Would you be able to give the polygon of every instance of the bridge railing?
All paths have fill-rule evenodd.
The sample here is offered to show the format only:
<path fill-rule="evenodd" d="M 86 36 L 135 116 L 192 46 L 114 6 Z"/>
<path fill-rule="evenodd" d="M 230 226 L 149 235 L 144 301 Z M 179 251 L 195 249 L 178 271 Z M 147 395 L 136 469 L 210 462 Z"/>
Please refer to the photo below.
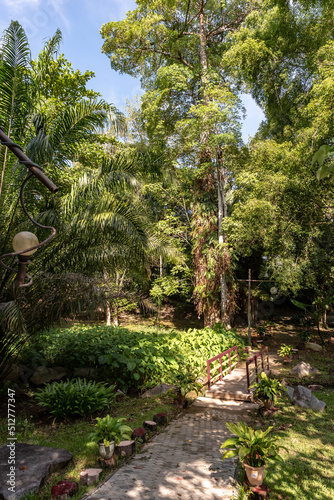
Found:
<path fill-rule="evenodd" d="M 269 362 L 268 347 L 266 347 L 254 355 L 246 361 L 247 390 L 250 394 L 250 386 L 255 382 L 253 381 L 259 382 L 259 373 L 265 370 L 265 362 L 266 362 L 267 367 L 266 369 L 269 370 Z"/>
<path fill-rule="evenodd" d="M 231 373 L 234 368 L 238 366 L 239 360 L 240 362 L 238 353 L 237 346 L 235 346 L 227 350 L 208 360 L 207 363 L 208 391 L 211 387 L 211 378 L 216 378 L 219 374 L 213 375 L 219 368 L 220 378 L 221 382 L 227 373 Z M 219 365 L 212 368 L 209 367 L 213 363 L 219 359 Z M 223 362 L 222 359 L 225 355 L 227 357 Z"/>

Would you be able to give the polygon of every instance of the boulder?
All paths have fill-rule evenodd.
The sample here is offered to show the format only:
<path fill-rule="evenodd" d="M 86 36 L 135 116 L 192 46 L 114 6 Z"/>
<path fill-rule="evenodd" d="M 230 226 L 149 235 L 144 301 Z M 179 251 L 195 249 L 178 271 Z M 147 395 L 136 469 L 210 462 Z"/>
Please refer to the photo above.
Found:
<path fill-rule="evenodd" d="M 298 385 L 295 389 L 293 395 L 292 402 L 304 408 L 310 409 L 321 412 L 326 408 L 326 403 L 320 400 L 314 396 L 310 390 L 303 386 Z"/>
<path fill-rule="evenodd" d="M 0 447 L 0 497 L 9 500 L 14 500 L 19 499 L 29 493 L 37 491 L 42 486 L 49 475 L 54 471 L 66 466 L 72 458 L 72 454 L 65 449 L 40 446 L 8 441 L 8 443 Z M 8 465 L 9 456 L 12 456 L 15 461 L 15 465 Z M 9 490 L 14 484 L 14 490 Z"/>
<path fill-rule="evenodd" d="M 36 385 L 43 385 L 47 383 L 55 380 L 59 380 L 69 375 L 68 369 L 61 367 L 56 367 L 48 368 L 44 366 L 39 366 L 41 367 L 37 367 L 33 374 L 30 378 L 30 382 Z"/>
<path fill-rule="evenodd" d="M 311 365 L 302 361 L 293 368 L 290 372 L 290 374 L 299 377 L 297 378 L 302 378 L 302 377 L 316 374 L 321 373 L 315 368 L 311 367 Z"/>
<path fill-rule="evenodd" d="M 289 395 L 290 400 L 293 400 L 294 388 L 290 386 L 286 386 L 288 397 Z"/>
<path fill-rule="evenodd" d="M 12 364 L 5 378 L 6 381 L 15 382 L 19 380 L 20 376 L 20 370 L 18 365 L 14 364 Z"/>
<path fill-rule="evenodd" d="M 305 343 L 305 347 L 312 350 L 317 351 L 321 351 L 323 349 L 322 346 L 316 343 L 315 343 L 307 342 L 309 343 Z"/>
<path fill-rule="evenodd" d="M 164 384 L 160 384 L 152 389 L 148 390 L 143 393 L 141 397 L 144 398 L 160 395 L 158 394 L 165 394 L 175 386 L 172 385 Z"/>

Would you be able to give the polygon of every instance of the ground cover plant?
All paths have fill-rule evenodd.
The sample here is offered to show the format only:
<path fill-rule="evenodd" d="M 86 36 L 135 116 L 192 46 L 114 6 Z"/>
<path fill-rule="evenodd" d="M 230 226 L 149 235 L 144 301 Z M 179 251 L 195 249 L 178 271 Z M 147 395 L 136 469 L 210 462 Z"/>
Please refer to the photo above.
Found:
<path fill-rule="evenodd" d="M 284 463 L 276 463 L 267 468 L 265 482 L 270 487 L 270 497 L 276 500 L 327 500 L 334 497 L 334 471 L 333 467 L 334 455 L 334 389 L 322 389 L 315 393 L 316 397 L 326 402 L 326 408 L 323 413 L 315 412 L 292 405 L 287 397 L 280 399 L 277 405 L 279 410 L 273 420 L 274 428 L 287 450 L 282 452 Z M 267 419 L 259 419 L 264 429 L 268 424 Z"/>
<path fill-rule="evenodd" d="M 184 371 L 185 367 L 197 374 L 205 369 L 207 359 L 233 346 L 244 347 L 244 339 L 234 331 L 227 331 L 218 324 L 214 329 L 208 328 L 201 330 L 191 329 L 186 332 L 174 330 L 158 330 L 154 328 L 139 329 L 135 331 L 117 327 L 76 325 L 70 328 L 63 328 L 51 329 L 34 336 L 27 345 L 21 356 L 21 362 L 29 367 L 34 368 L 39 365 L 54 366 L 64 366 L 71 370 L 90 367 L 95 369 L 98 377 L 116 383 L 124 392 L 131 388 L 137 390 L 163 383 L 173 382 L 174 374 Z"/>
<path fill-rule="evenodd" d="M 115 385 L 108 386 L 105 384 L 93 381 L 88 381 L 78 378 L 78 379 L 49 383 L 43 388 L 37 391 L 35 397 L 40 405 L 46 407 L 49 413 L 55 417 L 61 419 L 75 415 L 90 415 L 97 411 L 108 408 L 116 397 Z"/>

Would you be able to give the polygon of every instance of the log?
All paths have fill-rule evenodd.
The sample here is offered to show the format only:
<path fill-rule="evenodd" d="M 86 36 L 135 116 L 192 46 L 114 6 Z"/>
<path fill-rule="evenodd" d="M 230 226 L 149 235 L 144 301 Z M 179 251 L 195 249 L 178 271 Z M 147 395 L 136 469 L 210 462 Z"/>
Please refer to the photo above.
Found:
<path fill-rule="evenodd" d="M 143 427 L 149 431 L 151 432 L 155 432 L 157 429 L 157 423 L 153 421 L 146 421 L 143 423 Z"/>
<path fill-rule="evenodd" d="M 135 450 L 135 441 L 131 440 L 133 441 L 121 441 L 117 447 L 116 448 L 116 452 L 117 456 L 122 457 L 129 456 L 133 454 Z"/>
<path fill-rule="evenodd" d="M 142 427 L 139 428 L 136 428 L 132 433 L 132 439 L 136 440 L 137 439 L 141 439 L 144 443 L 146 439 L 146 430 Z"/>
<path fill-rule="evenodd" d="M 167 414 L 165 413 L 159 413 L 155 415 L 154 414 L 153 420 L 159 425 L 165 425 L 167 422 Z"/>
<path fill-rule="evenodd" d="M 88 469 L 86 469 L 80 473 L 80 483 L 88 486 L 93 484 L 98 481 L 102 472 L 102 469 L 92 468 Z"/>
<path fill-rule="evenodd" d="M 111 458 L 107 459 L 100 458 L 99 463 L 107 467 L 107 468 L 111 468 L 116 467 L 117 463 L 116 453 L 114 453 Z"/>
<path fill-rule="evenodd" d="M 63 480 L 58 483 L 52 487 L 51 492 L 51 500 L 66 500 L 77 492 L 78 488 L 78 484 L 76 482 Z"/>

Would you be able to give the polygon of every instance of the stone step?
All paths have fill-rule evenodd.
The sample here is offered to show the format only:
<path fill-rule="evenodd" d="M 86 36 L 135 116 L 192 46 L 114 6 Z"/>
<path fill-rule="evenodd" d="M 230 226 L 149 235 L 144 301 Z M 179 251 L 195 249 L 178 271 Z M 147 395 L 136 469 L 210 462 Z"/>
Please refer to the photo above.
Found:
<path fill-rule="evenodd" d="M 224 400 L 212 398 L 203 397 L 199 397 L 192 403 L 191 407 L 199 407 L 214 408 L 236 412 L 239 411 L 245 411 L 257 409 L 259 405 L 257 404 L 245 401 L 228 400 Z"/>
<path fill-rule="evenodd" d="M 207 398 L 219 399 L 223 400 L 244 401 L 251 401 L 251 395 L 247 393 L 241 392 L 243 391 L 230 392 L 230 391 L 217 388 L 213 387 L 210 391 L 206 391 L 205 396 Z"/>

